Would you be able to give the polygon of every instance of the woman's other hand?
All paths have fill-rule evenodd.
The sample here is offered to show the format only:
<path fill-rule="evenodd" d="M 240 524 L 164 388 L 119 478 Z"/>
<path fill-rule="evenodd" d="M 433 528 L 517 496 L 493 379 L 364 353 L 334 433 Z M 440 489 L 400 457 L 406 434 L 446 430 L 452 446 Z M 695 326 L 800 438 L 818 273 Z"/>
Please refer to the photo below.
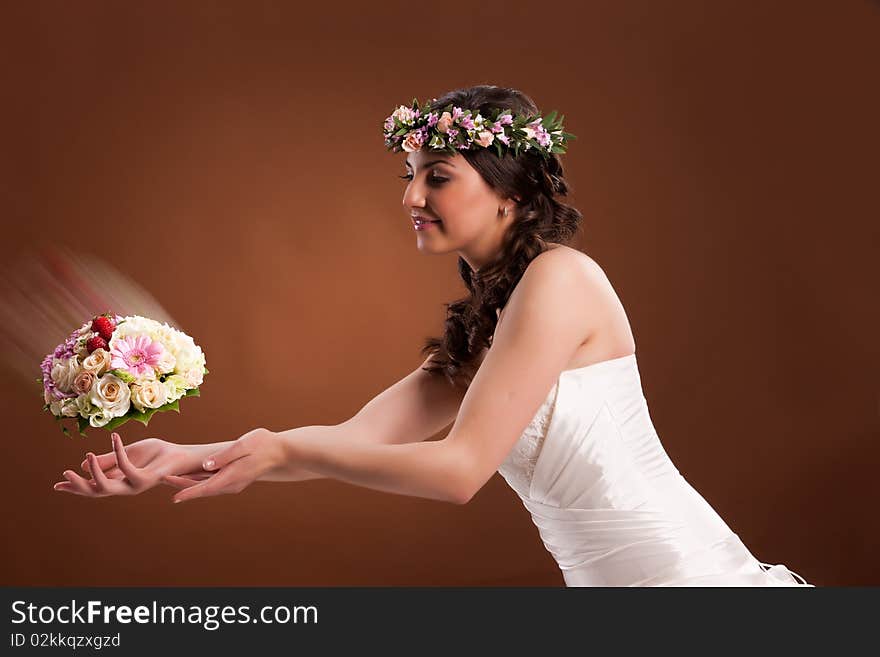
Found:
<path fill-rule="evenodd" d="M 175 503 L 200 497 L 232 493 L 238 493 L 265 474 L 285 466 L 286 454 L 282 443 L 273 432 L 259 427 L 243 435 L 226 448 L 207 455 L 201 466 L 204 470 L 213 473 L 206 481 L 198 482 L 186 481 L 184 477 L 171 475 L 163 477 L 164 483 L 185 489 L 174 496 Z"/>
<path fill-rule="evenodd" d="M 201 462 L 205 454 L 216 449 L 217 445 L 179 445 L 155 438 L 146 439 L 124 446 L 118 432 L 111 435 L 112 451 L 98 456 L 90 452 L 80 466 L 93 477 L 88 480 L 72 470 L 65 470 L 63 474 L 66 480 L 55 484 L 55 490 L 91 497 L 100 497 L 114 495 L 136 495 L 164 482 L 161 477 L 168 475 L 176 475 L 181 478 L 195 483 L 205 478 L 210 478 L 213 474 L 202 470 Z"/>

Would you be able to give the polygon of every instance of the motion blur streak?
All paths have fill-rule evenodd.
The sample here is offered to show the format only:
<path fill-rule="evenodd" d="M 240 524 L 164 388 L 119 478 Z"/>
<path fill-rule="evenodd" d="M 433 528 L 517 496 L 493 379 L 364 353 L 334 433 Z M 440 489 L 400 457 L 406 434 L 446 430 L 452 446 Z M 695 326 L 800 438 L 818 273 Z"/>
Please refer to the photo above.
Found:
<path fill-rule="evenodd" d="M 41 378 L 40 361 L 72 332 L 95 315 L 110 311 L 122 315 L 141 315 L 183 330 L 149 293 L 127 276 L 93 255 L 78 253 L 63 245 L 47 245 L 35 251 L 20 251 L 18 258 L 3 263 L 0 274 L 0 362 L 21 377 L 22 383 L 38 388 L 37 378 Z"/>

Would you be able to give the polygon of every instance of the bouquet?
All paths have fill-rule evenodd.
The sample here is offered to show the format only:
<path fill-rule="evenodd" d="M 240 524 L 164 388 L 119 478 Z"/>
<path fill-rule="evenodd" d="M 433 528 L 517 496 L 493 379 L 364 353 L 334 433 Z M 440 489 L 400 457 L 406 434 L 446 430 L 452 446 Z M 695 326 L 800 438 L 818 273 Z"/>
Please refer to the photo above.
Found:
<path fill-rule="evenodd" d="M 136 315 L 124 317 L 106 313 L 97 316 L 69 335 L 67 339 L 44 358 L 41 365 L 45 404 L 42 410 L 48 410 L 59 423 L 66 418 L 76 418 L 80 435 L 84 436 L 87 426 L 112 430 L 130 420 L 137 420 L 146 426 L 154 413 L 173 410 L 179 413 L 180 397 L 198 396 L 204 375 L 208 373 L 203 352 L 191 337 L 167 324 Z M 61 424 L 62 432 L 70 437 L 69 431 Z"/>

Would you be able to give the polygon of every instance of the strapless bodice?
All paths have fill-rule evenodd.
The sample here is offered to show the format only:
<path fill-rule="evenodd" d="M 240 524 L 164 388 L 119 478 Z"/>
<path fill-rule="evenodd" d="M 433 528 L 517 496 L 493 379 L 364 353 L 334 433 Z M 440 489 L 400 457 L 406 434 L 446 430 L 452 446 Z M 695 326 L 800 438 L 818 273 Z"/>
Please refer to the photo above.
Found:
<path fill-rule="evenodd" d="M 775 586 L 800 585 L 796 576 L 782 564 L 771 566 L 758 561 L 712 507 L 675 468 L 655 431 L 643 392 L 635 354 L 561 372 L 545 400 L 498 470 L 528 509 L 544 544 L 559 564 L 567 586 Z"/>

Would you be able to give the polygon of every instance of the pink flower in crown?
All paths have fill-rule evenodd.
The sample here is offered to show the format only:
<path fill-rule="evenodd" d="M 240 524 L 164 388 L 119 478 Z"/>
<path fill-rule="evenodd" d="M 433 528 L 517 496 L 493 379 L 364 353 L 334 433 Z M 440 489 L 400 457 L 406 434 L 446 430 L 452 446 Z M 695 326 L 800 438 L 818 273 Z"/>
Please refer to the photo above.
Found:
<path fill-rule="evenodd" d="M 459 122 L 460 125 L 467 130 L 474 130 L 475 128 L 474 122 L 470 116 L 462 116 Z"/>
<path fill-rule="evenodd" d="M 537 134 L 537 139 L 539 143 L 543 147 L 548 147 L 551 143 L 551 138 L 549 133 L 543 127 L 539 127 Z"/>
<path fill-rule="evenodd" d="M 496 135 L 496 139 L 504 144 L 509 146 L 509 138 L 506 134 L 500 133 Z"/>
<path fill-rule="evenodd" d="M 462 108 L 454 106 L 453 109 L 452 117 L 453 121 L 457 120 L 463 115 L 464 111 Z"/>
<path fill-rule="evenodd" d="M 507 125 L 511 125 L 513 121 L 512 115 L 508 114 L 504 114 L 499 117 L 497 121 L 501 126 Z"/>
<path fill-rule="evenodd" d="M 432 127 L 436 125 L 439 119 L 438 113 L 434 112 L 428 113 L 427 126 Z"/>
<path fill-rule="evenodd" d="M 165 352 L 164 346 L 159 342 L 152 341 L 149 337 L 142 335 L 130 335 L 123 338 L 116 340 L 111 348 L 111 368 L 124 370 L 136 377 L 154 374 L 155 370 Z"/>

